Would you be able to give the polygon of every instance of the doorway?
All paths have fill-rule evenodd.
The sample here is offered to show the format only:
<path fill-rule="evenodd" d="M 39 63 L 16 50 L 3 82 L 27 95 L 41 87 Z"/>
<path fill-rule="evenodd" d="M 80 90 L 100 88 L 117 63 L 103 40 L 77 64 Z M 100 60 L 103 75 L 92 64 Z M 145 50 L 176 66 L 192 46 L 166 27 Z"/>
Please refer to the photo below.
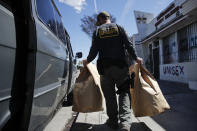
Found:
<path fill-rule="evenodd" d="M 154 43 L 153 52 L 153 70 L 154 74 L 153 72 L 155 78 L 158 79 L 159 79 L 160 74 L 159 71 L 160 71 L 159 66 L 160 65 L 159 58 L 159 41 L 158 41 Z"/>

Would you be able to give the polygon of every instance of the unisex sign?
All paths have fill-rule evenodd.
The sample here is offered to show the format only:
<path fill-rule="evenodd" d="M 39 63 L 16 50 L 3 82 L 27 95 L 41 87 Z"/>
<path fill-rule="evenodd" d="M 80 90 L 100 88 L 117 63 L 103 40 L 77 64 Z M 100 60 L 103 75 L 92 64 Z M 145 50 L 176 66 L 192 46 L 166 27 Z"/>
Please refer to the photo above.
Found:
<path fill-rule="evenodd" d="M 184 66 L 177 65 L 174 65 L 170 66 L 163 66 L 163 74 L 166 75 L 178 76 L 182 76 L 180 75 L 184 76 Z"/>
<path fill-rule="evenodd" d="M 196 68 L 197 66 L 197 62 L 185 62 L 185 63 L 169 64 L 160 65 L 160 79 L 163 80 L 167 80 L 180 82 L 187 83 L 190 81 L 194 81 L 197 80 L 197 74 L 196 76 L 197 72 Z"/>

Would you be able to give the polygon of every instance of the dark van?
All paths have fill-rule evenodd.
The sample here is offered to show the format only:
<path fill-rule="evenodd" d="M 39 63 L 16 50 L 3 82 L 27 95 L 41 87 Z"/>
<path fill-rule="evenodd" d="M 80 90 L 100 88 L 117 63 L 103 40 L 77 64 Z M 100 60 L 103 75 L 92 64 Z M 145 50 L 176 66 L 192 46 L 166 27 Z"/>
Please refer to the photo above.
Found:
<path fill-rule="evenodd" d="M 73 54 L 69 36 L 63 25 L 60 12 L 58 10 L 53 0 L 1 0 L 0 3 L 0 130 L 8 130 L 12 129 L 21 131 L 26 130 L 42 130 L 43 127 L 52 116 L 63 100 L 68 100 L 67 97 L 72 91 L 75 80 L 77 76 L 76 59 L 82 57 L 82 53 Z"/>

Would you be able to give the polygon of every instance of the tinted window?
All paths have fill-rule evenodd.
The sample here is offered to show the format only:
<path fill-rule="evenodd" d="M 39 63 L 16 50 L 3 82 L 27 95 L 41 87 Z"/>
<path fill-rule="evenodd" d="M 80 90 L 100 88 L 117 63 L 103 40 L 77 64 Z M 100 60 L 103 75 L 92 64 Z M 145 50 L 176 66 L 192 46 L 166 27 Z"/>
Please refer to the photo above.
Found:
<path fill-rule="evenodd" d="M 62 24 L 61 18 L 57 11 L 55 7 L 54 6 L 55 20 L 56 18 L 57 30 L 58 36 L 65 44 L 66 42 L 65 36 L 63 22 Z"/>
<path fill-rule="evenodd" d="M 72 48 L 70 41 L 70 39 L 68 43 L 69 45 L 69 49 L 72 55 L 73 56 L 74 56 Z"/>
<path fill-rule="evenodd" d="M 56 34 L 57 34 L 56 31 L 56 24 L 54 15 L 54 11 L 52 5 L 51 0 L 36 0 L 37 7 L 37 11 L 39 16 L 46 25 Z"/>

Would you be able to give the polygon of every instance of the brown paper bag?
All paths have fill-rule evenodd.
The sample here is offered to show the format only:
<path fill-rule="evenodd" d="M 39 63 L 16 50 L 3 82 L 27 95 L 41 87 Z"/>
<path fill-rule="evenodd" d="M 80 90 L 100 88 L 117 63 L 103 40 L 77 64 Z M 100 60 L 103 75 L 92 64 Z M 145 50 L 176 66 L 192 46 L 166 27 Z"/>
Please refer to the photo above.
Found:
<path fill-rule="evenodd" d="M 82 69 L 80 74 L 76 81 L 73 94 L 73 105 L 72 110 L 76 112 L 84 112 L 82 113 L 92 112 L 103 111 L 104 109 L 104 99 L 103 94 L 101 90 L 100 81 L 100 74 L 99 76 L 96 66 L 93 64 L 91 63 L 87 65 L 87 68 L 84 68 Z"/>
<path fill-rule="evenodd" d="M 162 113 L 163 112 L 168 109 L 170 109 L 170 107 L 163 95 L 157 82 L 151 74 L 145 68 L 138 64 L 134 64 L 136 65 L 134 67 L 130 67 L 129 71 L 131 72 L 134 71 L 135 73 L 134 88 L 130 88 L 130 91 L 132 99 L 132 108 L 135 116 L 138 117 L 147 116 L 151 116 Z"/>

